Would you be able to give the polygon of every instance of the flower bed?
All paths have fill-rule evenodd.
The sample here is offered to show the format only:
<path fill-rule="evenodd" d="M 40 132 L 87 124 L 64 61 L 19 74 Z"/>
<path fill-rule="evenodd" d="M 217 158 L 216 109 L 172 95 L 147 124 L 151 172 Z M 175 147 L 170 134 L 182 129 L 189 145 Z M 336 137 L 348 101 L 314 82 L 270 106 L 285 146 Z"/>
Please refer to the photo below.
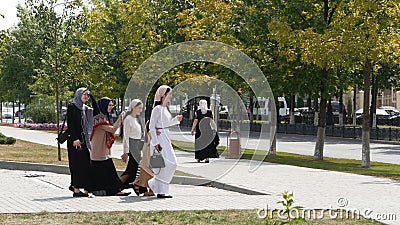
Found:
<path fill-rule="evenodd" d="M 57 124 L 55 123 L 17 123 L 11 124 L 13 123 L 2 122 L 1 125 L 6 126 L 10 126 L 27 129 L 38 130 L 57 130 Z M 59 124 L 61 130 L 62 124 L 62 123 Z M 67 125 L 65 125 L 64 129 L 68 128 L 67 127 Z"/>

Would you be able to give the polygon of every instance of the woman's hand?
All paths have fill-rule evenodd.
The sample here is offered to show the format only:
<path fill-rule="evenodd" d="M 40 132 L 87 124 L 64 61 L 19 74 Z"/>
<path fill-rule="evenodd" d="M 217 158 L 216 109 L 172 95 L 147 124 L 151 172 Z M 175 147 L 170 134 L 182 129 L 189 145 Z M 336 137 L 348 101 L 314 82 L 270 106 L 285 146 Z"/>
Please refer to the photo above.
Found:
<path fill-rule="evenodd" d="M 127 162 L 129 156 L 128 153 L 123 153 L 121 156 L 122 161 L 125 163 Z"/>
<path fill-rule="evenodd" d="M 119 116 L 122 120 L 125 116 L 125 111 L 122 111 L 120 115 Z"/>
<path fill-rule="evenodd" d="M 191 135 L 193 136 L 195 134 L 194 130 L 191 130 Z"/>
<path fill-rule="evenodd" d="M 73 146 L 77 149 L 81 147 L 81 143 L 79 139 L 78 139 L 73 142 Z"/>
<path fill-rule="evenodd" d="M 161 151 L 161 148 L 159 144 L 158 144 L 153 147 L 159 152 Z"/>

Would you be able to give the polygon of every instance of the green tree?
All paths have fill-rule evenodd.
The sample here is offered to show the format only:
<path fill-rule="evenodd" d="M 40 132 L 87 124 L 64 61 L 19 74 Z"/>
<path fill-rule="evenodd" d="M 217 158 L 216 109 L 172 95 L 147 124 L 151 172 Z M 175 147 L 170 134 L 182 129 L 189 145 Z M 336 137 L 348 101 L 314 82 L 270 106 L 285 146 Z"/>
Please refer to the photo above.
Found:
<path fill-rule="evenodd" d="M 399 19 L 400 9 L 397 3 L 392 1 L 380 1 L 354 0 L 352 1 L 342 1 L 338 6 L 337 18 L 334 23 L 337 40 L 340 40 L 341 45 L 335 53 L 347 56 L 345 64 L 350 68 L 358 69 L 363 71 L 364 79 L 364 98 L 363 113 L 362 136 L 362 167 L 370 168 L 370 115 L 369 111 L 370 101 L 370 97 L 371 75 L 377 72 L 383 63 L 398 61 L 400 52 L 399 41 Z"/>
<path fill-rule="evenodd" d="M 317 81 L 319 89 L 320 104 L 319 111 L 317 139 L 314 155 L 314 160 L 323 160 L 323 153 L 325 136 L 326 118 L 326 102 L 330 94 L 335 89 L 330 80 L 335 79 L 333 71 L 337 69 L 337 64 L 341 62 L 340 56 L 332 54 L 332 49 L 337 49 L 338 43 L 332 38 L 331 23 L 337 7 L 337 1 L 331 1 L 327 0 L 321 1 L 307 0 L 309 1 L 274 1 L 274 7 L 280 10 L 282 16 L 273 20 L 268 25 L 270 32 L 270 37 L 279 42 L 280 54 L 284 55 L 289 61 L 295 61 L 298 57 L 304 64 L 315 65 L 320 71 L 320 75 Z"/>

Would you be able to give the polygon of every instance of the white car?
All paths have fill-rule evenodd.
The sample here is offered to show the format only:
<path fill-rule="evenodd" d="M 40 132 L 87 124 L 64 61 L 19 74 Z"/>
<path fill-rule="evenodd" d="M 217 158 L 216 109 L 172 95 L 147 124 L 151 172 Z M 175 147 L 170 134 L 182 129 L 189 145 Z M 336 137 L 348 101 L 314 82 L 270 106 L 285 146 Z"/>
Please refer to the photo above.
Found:
<path fill-rule="evenodd" d="M 384 110 L 388 113 L 389 113 L 390 117 L 390 119 L 394 119 L 395 118 L 400 117 L 400 111 L 395 108 L 396 107 L 390 106 L 383 106 L 379 107 L 379 109 L 383 109 Z"/>
<path fill-rule="evenodd" d="M 378 109 L 380 108 L 376 109 L 376 116 L 379 117 L 389 119 L 391 115 L 386 111 L 382 109 Z M 363 109 L 358 109 L 356 112 L 356 118 L 362 118 L 363 113 Z"/>

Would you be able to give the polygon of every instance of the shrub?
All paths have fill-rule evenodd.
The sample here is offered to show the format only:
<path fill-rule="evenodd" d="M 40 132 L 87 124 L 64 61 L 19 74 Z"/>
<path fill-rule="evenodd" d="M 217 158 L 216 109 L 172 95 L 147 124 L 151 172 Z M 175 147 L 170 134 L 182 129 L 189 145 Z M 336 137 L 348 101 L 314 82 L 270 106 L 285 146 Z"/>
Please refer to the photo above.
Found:
<path fill-rule="evenodd" d="M 55 123 L 56 121 L 56 114 L 55 109 L 52 104 L 40 104 L 35 103 L 28 105 L 26 108 L 25 116 L 26 118 L 30 118 L 33 122 L 38 123 Z"/>
<path fill-rule="evenodd" d="M 6 144 L 11 145 L 15 143 L 16 141 L 16 139 L 12 137 L 6 137 L 4 134 L 0 133 L 0 144 Z"/>

